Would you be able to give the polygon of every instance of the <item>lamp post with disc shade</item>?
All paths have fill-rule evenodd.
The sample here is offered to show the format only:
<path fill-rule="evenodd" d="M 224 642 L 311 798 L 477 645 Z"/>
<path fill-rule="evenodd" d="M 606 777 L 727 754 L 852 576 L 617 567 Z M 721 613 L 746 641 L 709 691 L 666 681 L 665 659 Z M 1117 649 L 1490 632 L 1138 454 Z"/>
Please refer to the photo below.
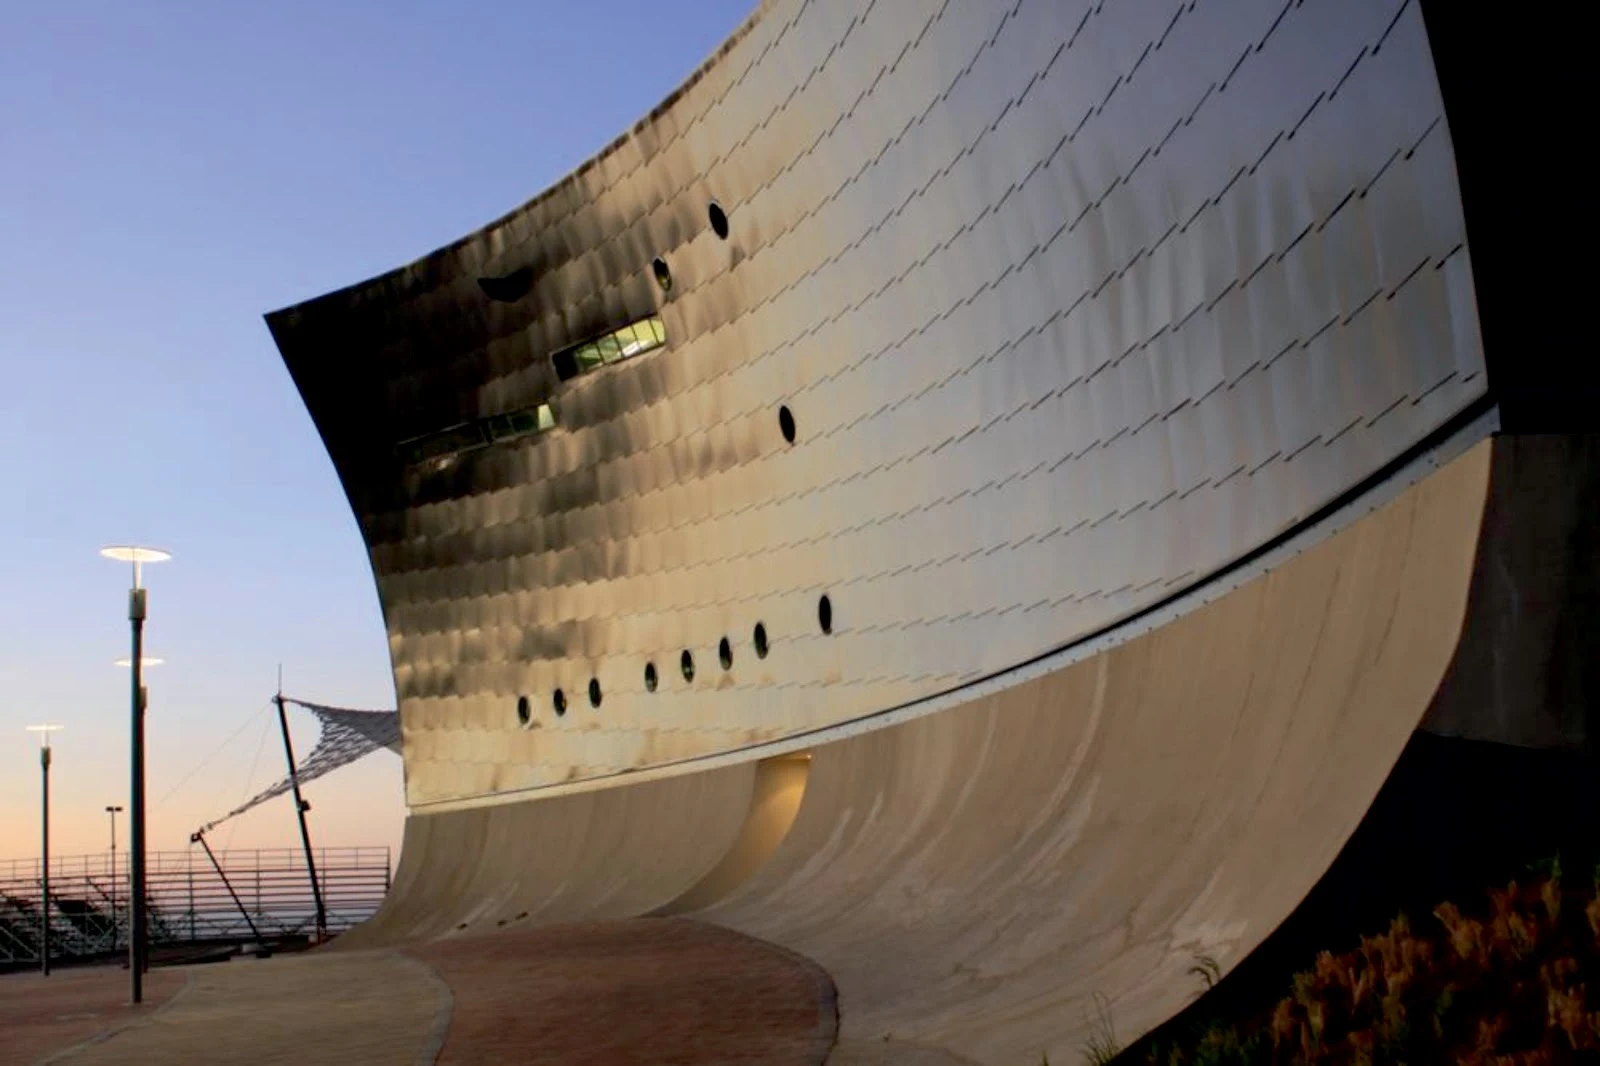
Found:
<path fill-rule="evenodd" d="M 170 560 L 170 553 L 160 549 L 130 545 L 101 548 L 101 556 L 132 564 L 132 583 L 128 599 L 128 614 L 131 631 L 131 655 L 125 662 L 131 666 L 131 713 L 130 818 L 131 825 L 129 955 L 132 1003 L 142 1003 L 143 976 L 147 963 L 145 886 L 146 830 L 145 816 L 144 725 L 146 696 L 142 680 L 142 668 L 148 661 L 142 655 L 144 621 L 147 613 L 147 595 L 141 583 L 143 565 Z"/>
<path fill-rule="evenodd" d="M 42 851 L 41 872 L 40 946 L 41 974 L 47 977 L 50 973 L 50 914 L 51 908 L 50 889 L 49 776 L 52 758 L 49 733 L 66 728 L 55 723 L 25 726 L 26 731 L 38 733 L 41 741 L 40 760 L 42 785 L 41 830 Z"/>

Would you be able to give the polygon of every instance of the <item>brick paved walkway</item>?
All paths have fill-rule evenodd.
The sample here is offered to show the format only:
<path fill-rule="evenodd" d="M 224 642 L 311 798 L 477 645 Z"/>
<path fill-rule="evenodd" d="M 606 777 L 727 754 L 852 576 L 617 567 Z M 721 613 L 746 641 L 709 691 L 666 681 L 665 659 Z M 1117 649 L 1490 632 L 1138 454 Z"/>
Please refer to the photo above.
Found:
<path fill-rule="evenodd" d="M 825 1060 L 837 1026 L 831 980 L 813 963 L 767 944 L 721 928 L 683 919 L 648 919 L 553 926 L 529 931 L 441 941 L 406 949 L 433 967 L 451 986 L 456 1000 L 441 1065 L 505 1064 L 603 1066 L 816 1066 Z"/>
<path fill-rule="evenodd" d="M 391 950 L 331 951 L 159 970 L 150 975 L 150 1004 L 137 1015 L 124 1008 L 127 975 L 122 970 L 0 979 L 0 1066 L 47 1060 L 73 1066 L 133 1063 L 346 1064 L 579 1064 L 591 1066 L 821 1066 L 833 1042 L 837 1022 L 832 983 L 816 965 L 776 947 L 718 927 L 681 919 L 638 919 L 466 937 Z M 158 1012 L 153 1005 L 183 990 Z"/>

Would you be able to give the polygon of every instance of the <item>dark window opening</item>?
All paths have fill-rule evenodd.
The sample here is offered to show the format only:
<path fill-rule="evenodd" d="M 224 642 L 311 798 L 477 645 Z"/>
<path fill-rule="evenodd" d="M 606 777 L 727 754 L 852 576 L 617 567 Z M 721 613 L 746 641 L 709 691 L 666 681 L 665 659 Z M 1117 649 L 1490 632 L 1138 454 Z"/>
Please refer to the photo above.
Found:
<path fill-rule="evenodd" d="M 554 690 L 552 701 L 554 710 L 557 716 L 562 716 L 566 713 L 567 705 L 567 701 L 563 691 L 559 688 Z"/>
<path fill-rule="evenodd" d="M 592 707 L 597 708 L 601 705 L 602 699 L 602 693 L 600 684 L 597 678 L 591 678 L 588 684 L 588 698 Z"/>
<path fill-rule="evenodd" d="M 489 299 L 499 302 L 514 302 L 526 295 L 530 288 L 533 277 L 532 268 L 524 267 L 500 277 L 478 277 L 478 284 L 481 290 Z"/>
<path fill-rule="evenodd" d="M 796 436 L 796 424 L 791 411 L 786 405 L 780 407 L 779 414 L 780 429 L 786 442 L 792 444 Z"/>
<path fill-rule="evenodd" d="M 758 658 L 764 659 L 767 655 L 769 649 L 767 633 L 763 623 L 758 622 L 754 627 L 753 640 L 754 647 Z"/>
<path fill-rule="evenodd" d="M 717 201 L 713 200 L 708 207 L 708 215 L 712 229 L 720 239 L 726 240 L 729 235 L 729 222 L 725 211 Z"/>
<path fill-rule="evenodd" d="M 656 668 L 653 663 L 647 663 L 644 672 L 644 681 L 645 687 L 648 692 L 656 692 L 658 685 L 658 677 Z"/>
<path fill-rule="evenodd" d="M 434 459 L 444 459 L 463 452 L 513 439 L 542 433 L 557 426 L 557 413 L 550 403 L 542 403 L 534 407 L 485 417 L 400 442 L 395 449 L 402 462 L 411 465 Z"/>
<path fill-rule="evenodd" d="M 525 728 L 531 723 L 531 711 L 529 701 L 526 695 L 518 697 L 516 705 L 516 712 L 519 723 Z"/>
<path fill-rule="evenodd" d="M 686 682 L 692 682 L 695 674 L 695 668 L 692 653 L 685 649 L 680 656 L 680 666 L 682 674 Z"/>
<path fill-rule="evenodd" d="M 719 647 L 719 660 L 724 670 L 730 670 L 733 664 L 733 655 L 730 640 L 725 636 L 720 640 Z"/>
<path fill-rule="evenodd" d="M 673 281 L 671 273 L 665 259 L 657 256 L 652 263 L 652 269 L 655 279 L 663 292 L 671 292 Z"/>
<path fill-rule="evenodd" d="M 833 614 L 831 601 L 828 595 L 824 594 L 819 600 L 818 611 L 818 617 L 821 630 L 825 634 L 832 634 Z"/>

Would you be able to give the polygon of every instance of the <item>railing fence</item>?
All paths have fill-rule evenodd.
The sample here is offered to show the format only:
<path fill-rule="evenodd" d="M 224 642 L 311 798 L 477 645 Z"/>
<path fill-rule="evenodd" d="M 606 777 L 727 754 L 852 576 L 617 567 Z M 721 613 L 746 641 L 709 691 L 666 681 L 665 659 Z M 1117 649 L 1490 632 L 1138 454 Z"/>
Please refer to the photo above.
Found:
<path fill-rule="evenodd" d="M 39 859 L 0 860 L 0 968 L 38 961 L 43 923 L 49 921 L 52 958 L 95 957 L 126 949 L 129 912 L 129 854 L 105 854 L 52 857 L 50 864 L 50 904 L 48 916 L 42 910 L 42 869 Z M 148 928 L 152 946 L 251 939 L 250 928 L 224 883 L 201 850 L 148 852 L 146 868 Z M 302 852 L 297 849 L 256 849 L 217 852 L 218 862 L 261 935 L 267 938 L 311 935 L 315 926 L 315 904 Z M 372 916 L 390 887 L 390 849 L 386 847 L 316 848 L 315 860 L 330 933 L 340 932 Z"/>

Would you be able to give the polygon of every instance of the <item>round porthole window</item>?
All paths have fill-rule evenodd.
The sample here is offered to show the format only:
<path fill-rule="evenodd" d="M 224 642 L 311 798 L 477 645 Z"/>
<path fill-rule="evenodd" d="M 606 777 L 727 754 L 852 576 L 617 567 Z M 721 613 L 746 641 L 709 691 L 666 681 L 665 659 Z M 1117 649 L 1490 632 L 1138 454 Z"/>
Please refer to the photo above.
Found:
<path fill-rule="evenodd" d="M 713 200 L 708 206 L 708 215 L 712 229 L 720 239 L 726 240 L 729 235 L 729 222 L 725 211 L 717 201 Z"/>
<path fill-rule="evenodd" d="M 833 615 L 831 601 L 828 595 L 824 594 L 819 600 L 818 611 L 818 618 L 820 627 L 823 633 L 828 634 L 832 633 Z"/>
<path fill-rule="evenodd" d="M 693 657 L 690 651 L 684 650 L 681 655 L 680 660 L 680 668 L 685 681 L 692 682 L 695 672 Z"/>
<path fill-rule="evenodd" d="M 780 407 L 778 418 L 781 432 L 786 442 L 792 444 L 796 437 L 796 425 L 794 417 L 790 409 L 785 405 Z"/>
<path fill-rule="evenodd" d="M 588 698 L 592 707 L 597 708 L 601 705 L 602 699 L 602 693 L 600 684 L 597 678 L 592 678 L 588 684 Z"/>
<path fill-rule="evenodd" d="M 727 637 L 723 637 L 719 643 L 719 660 L 724 670 L 730 670 L 733 664 L 733 655 L 730 641 Z"/>
<path fill-rule="evenodd" d="M 652 263 L 652 271 L 657 282 L 664 293 L 671 290 L 673 282 L 671 272 L 665 259 L 657 256 Z"/>
<path fill-rule="evenodd" d="M 558 688 L 554 690 L 552 701 L 554 711 L 557 716 L 562 716 L 566 713 L 567 705 L 567 701 L 563 691 Z"/>
<path fill-rule="evenodd" d="M 764 659 L 768 653 L 769 649 L 767 633 L 763 623 L 758 622 L 754 627 L 753 636 L 754 648 L 758 658 Z"/>
<path fill-rule="evenodd" d="M 658 684 L 658 677 L 656 668 L 653 663 L 647 663 L 644 672 L 644 683 L 645 687 L 648 692 L 656 692 Z"/>
<path fill-rule="evenodd" d="M 516 712 L 519 723 L 523 728 L 527 728 L 531 722 L 531 710 L 528 698 L 524 695 L 518 697 L 516 705 Z"/>

